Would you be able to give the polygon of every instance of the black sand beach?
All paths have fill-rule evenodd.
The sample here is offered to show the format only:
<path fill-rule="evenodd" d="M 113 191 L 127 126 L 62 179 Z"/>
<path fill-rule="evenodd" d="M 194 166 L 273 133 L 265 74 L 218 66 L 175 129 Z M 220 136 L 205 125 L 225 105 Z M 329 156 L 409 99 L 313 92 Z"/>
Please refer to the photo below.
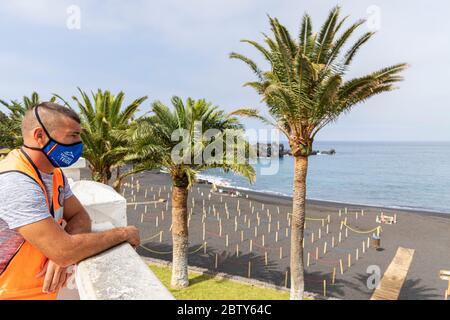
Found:
<path fill-rule="evenodd" d="M 414 249 L 415 254 L 400 295 L 399 299 L 443 299 L 447 283 L 439 279 L 439 269 L 450 269 L 450 215 L 434 213 L 360 206 L 311 200 L 307 202 L 307 218 L 305 234 L 305 267 L 307 263 L 307 253 L 310 252 L 310 265 L 306 267 L 306 291 L 323 294 L 325 279 L 327 296 L 345 299 L 369 299 L 373 292 L 367 285 L 369 266 L 379 266 L 382 276 L 399 247 Z M 250 277 L 281 286 L 289 285 L 289 257 L 290 239 L 288 214 L 291 210 L 291 198 L 244 191 L 238 198 L 216 192 L 210 193 L 211 185 L 196 184 L 191 190 L 188 202 L 188 213 L 192 212 L 189 224 L 189 264 L 235 275 L 247 277 L 251 260 Z M 139 226 L 145 248 L 139 248 L 138 253 L 144 256 L 167 260 L 171 260 L 171 201 L 170 178 L 165 174 L 144 172 L 128 179 L 123 190 L 128 202 L 128 224 Z M 377 227 L 376 218 L 382 212 L 389 216 L 397 215 L 397 224 L 381 224 L 381 248 L 377 250 L 371 245 L 367 248 L 368 239 L 375 231 L 367 232 Z M 341 230 L 341 223 L 346 217 L 348 227 L 358 232 L 348 230 L 348 237 L 345 236 L 345 225 Z M 206 211 L 205 228 L 205 240 L 203 240 L 202 210 Z M 343 275 L 340 270 L 340 258 L 343 263 Z M 351 265 L 348 269 L 348 258 L 351 254 Z M 335 269 L 335 284 L 331 283 Z M 169 201 L 155 203 L 161 198 Z M 310 219 L 325 219 L 322 227 L 322 221 Z M 316 250 L 320 259 L 316 260 Z M 339 231 L 342 239 L 339 244 Z M 203 243 L 207 243 L 206 252 Z M 335 244 L 332 248 L 333 237 Z"/>

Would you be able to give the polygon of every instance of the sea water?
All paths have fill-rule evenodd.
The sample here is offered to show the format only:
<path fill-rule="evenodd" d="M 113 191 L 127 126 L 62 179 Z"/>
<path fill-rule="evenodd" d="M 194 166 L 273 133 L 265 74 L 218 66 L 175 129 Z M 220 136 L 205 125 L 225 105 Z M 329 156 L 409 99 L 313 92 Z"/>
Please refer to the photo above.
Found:
<path fill-rule="evenodd" d="M 332 149 L 337 150 L 335 155 L 317 155 L 309 157 L 309 169 L 307 179 L 307 198 L 328 201 L 387 207 L 443 212 L 450 213 L 450 142 L 315 142 L 314 150 L 326 151 Z M 231 186 L 267 193 L 291 196 L 293 187 L 293 177 L 294 159 L 290 156 L 286 156 L 280 159 L 259 159 L 254 165 L 257 172 L 257 178 L 255 183 L 251 185 L 245 178 L 231 173 L 224 173 L 219 170 L 210 170 L 203 172 L 201 176 L 218 181 L 224 182 Z M 263 171 L 274 171 L 274 174 L 265 175 Z"/>

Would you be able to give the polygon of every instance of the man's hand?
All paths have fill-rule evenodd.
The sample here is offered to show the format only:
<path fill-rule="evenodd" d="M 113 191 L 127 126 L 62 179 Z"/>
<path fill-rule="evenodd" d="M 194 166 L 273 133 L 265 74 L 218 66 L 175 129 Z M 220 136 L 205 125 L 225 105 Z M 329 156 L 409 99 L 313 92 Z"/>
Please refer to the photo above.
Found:
<path fill-rule="evenodd" d="M 39 278 L 45 275 L 42 292 L 47 293 L 53 293 L 58 291 L 65 283 L 67 279 L 67 269 L 59 266 L 53 262 L 48 259 L 42 270 L 35 276 Z"/>
<path fill-rule="evenodd" d="M 126 236 L 126 241 L 135 249 L 140 245 L 140 241 L 139 230 L 134 226 L 128 226 L 124 228 L 124 229 Z"/>

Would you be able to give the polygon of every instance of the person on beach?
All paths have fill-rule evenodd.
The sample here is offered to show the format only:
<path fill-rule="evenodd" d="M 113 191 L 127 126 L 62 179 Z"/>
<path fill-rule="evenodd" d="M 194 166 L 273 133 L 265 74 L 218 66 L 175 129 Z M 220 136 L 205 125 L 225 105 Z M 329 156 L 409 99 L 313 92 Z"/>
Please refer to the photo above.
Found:
<path fill-rule="evenodd" d="M 72 192 L 61 168 L 69 166 L 76 162 L 81 155 L 83 147 L 80 136 L 81 128 L 79 116 L 70 109 L 54 103 L 44 102 L 27 111 L 22 120 L 23 147 L 12 151 L 0 163 L 0 299 L 56 299 L 58 291 L 64 284 L 67 278 L 67 267 L 123 242 L 128 242 L 135 248 L 140 244 L 139 231 L 132 226 L 96 233 L 91 233 L 91 221 L 86 211 Z"/>

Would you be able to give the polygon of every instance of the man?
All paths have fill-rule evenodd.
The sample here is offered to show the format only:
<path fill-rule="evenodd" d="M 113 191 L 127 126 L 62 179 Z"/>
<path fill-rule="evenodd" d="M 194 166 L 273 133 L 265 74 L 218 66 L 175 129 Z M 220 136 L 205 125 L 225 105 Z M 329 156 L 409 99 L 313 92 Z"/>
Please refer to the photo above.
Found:
<path fill-rule="evenodd" d="M 70 109 L 54 103 L 45 102 L 26 112 L 22 121 L 23 147 L 13 151 L 0 162 L 0 299 L 56 299 L 57 294 L 67 277 L 66 271 L 67 267 L 123 242 L 128 242 L 136 248 L 140 243 L 138 230 L 132 226 L 96 233 L 91 233 L 91 223 L 88 215 L 76 197 L 72 193 L 60 167 L 66 167 L 77 161 L 82 151 L 80 119 L 76 113 Z"/>

